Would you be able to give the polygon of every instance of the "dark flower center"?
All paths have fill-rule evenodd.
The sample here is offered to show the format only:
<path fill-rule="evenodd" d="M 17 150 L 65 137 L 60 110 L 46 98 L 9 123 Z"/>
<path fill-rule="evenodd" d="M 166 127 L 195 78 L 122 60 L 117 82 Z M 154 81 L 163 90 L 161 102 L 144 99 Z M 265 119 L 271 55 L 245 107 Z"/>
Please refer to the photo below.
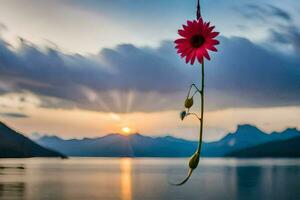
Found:
<path fill-rule="evenodd" d="M 202 46 L 205 42 L 205 38 L 203 36 L 199 35 L 195 35 L 190 38 L 190 43 L 193 48 L 198 48 Z"/>

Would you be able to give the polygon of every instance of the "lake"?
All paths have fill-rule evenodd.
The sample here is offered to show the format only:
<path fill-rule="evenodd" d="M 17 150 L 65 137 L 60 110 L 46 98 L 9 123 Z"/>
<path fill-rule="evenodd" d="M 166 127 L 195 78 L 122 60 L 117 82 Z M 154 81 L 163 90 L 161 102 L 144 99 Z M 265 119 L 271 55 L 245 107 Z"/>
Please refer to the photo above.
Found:
<path fill-rule="evenodd" d="M 188 159 L 184 159 L 120 158 L 72 158 L 64 160 L 58 159 L 51 159 L 34 158 L 30 159 L 0 159 L 0 200 L 26 199 L 31 200 L 58 200 L 62 199 L 71 200 L 92 200 L 96 199 L 107 200 L 178 200 L 199 199 L 204 200 L 223 199 L 236 200 L 241 199 L 246 200 L 269 199 L 300 200 L 300 159 L 253 159 L 249 160 L 233 159 L 217 159 L 205 158 L 201 160 L 199 166 L 188 183 L 180 187 L 173 186 L 168 183 L 179 181 L 186 175 Z"/>

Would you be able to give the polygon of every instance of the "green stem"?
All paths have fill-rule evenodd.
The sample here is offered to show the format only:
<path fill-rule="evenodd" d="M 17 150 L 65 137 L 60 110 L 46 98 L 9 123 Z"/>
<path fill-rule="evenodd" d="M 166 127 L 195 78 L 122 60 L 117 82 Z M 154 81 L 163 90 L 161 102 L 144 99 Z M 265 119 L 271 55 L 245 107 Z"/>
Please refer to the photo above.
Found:
<path fill-rule="evenodd" d="M 197 114 L 192 112 L 188 112 L 187 115 L 188 117 L 188 115 L 192 115 L 196 117 L 197 119 L 201 121 L 201 119 Z"/>
<path fill-rule="evenodd" d="M 188 99 L 190 97 L 191 89 L 194 87 L 196 91 L 194 93 L 192 96 L 193 98 L 194 96 L 198 91 L 200 93 L 201 92 L 195 84 L 193 84 L 195 83 L 191 84 L 188 91 L 187 98 L 185 99 Z"/>
<path fill-rule="evenodd" d="M 202 145 L 203 128 L 203 124 L 204 118 L 203 119 L 204 107 L 204 61 L 203 59 L 202 66 L 202 75 L 201 86 L 201 90 L 200 94 L 201 96 L 201 100 L 200 104 L 201 114 L 200 119 L 201 117 L 200 123 L 200 127 L 199 140 L 197 152 L 200 154 Z"/>
<path fill-rule="evenodd" d="M 188 174 L 184 180 L 179 183 L 175 184 L 171 184 L 179 186 L 182 185 L 188 181 L 191 176 L 194 169 L 196 169 L 197 166 L 199 162 L 199 159 L 201 151 L 202 144 L 203 128 L 203 124 L 204 102 L 204 60 L 202 63 L 202 71 L 201 90 L 198 90 L 201 96 L 200 108 L 201 110 L 201 114 L 200 118 L 196 113 L 188 113 L 194 115 L 198 118 L 200 122 L 200 126 L 199 141 L 197 150 L 190 160 L 189 164 L 190 170 Z M 192 84 L 189 91 L 188 96 L 190 93 L 191 88 L 193 85 L 197 88 L 194 84 Z"/>

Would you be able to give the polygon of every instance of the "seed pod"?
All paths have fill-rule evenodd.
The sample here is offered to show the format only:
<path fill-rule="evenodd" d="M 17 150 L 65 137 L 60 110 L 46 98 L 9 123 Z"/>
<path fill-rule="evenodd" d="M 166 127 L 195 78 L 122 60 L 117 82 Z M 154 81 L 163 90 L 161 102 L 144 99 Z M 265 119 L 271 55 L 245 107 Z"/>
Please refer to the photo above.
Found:
<path fill-rule="evenodd" d="M 185 120 L 183 119 L 185 118 L 187 114 L 186 111 L 182 111 L 181 113 L 180 111 L 180 116 L 181 120 Z"/>
<path fill-rule="evenodd" d="M 199 152 L 196 152 L 191 158 L 189 162 L 189 165 L 190 169 L 194 169 L 193 170 L 198 166 L 199 160 L 200 155 Z"/>
<path fill-rule="evenodd" d="M 184 106 L 188 109 L 190 109 L 193 105 L 193 97 L 189 98 L 188 97 L 185 101 L 185 102 Z"/>

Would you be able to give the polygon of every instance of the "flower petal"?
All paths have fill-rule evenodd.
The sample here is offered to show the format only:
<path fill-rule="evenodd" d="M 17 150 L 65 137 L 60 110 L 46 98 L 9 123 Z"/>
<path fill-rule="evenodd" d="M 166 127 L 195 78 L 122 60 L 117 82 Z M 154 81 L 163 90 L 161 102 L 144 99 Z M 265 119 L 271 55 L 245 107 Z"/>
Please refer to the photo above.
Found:
<path fill-rule="evenodd" d="M 212 39 L 208 42 L 213 45 L 218 45 L 219 43 L 219 41 L 214 39 Z"/>
<path fill-rule="evenodd" d="M 214 38 L 219 35 L 219 32 L 211 32 L 207 35 L 209 36 L 207 37 Z"/>
<path fill-rule="evenodd" d="M 194 50 L 192 54 L 191 63 L 191 65 L 193 65 L 195 61 L 196 57 L 196 50 Z"/>
<path fill-rule="evenodd" d="M 182 57 L 184 57 L 188 55 L 190 55 L 188 54 L 194 50 L 191 48 L 190 48 L 188 49 L 181 54 Z"/>
<path fill-rule="evenodd" d="M 203 53 L 204 57 L 208 59 L 209 61 L 210 59 L 210 57 L 206 49 L 202 51 L 204 52 Z"/>
<path fill-rule="evenodd" d="M 185 25 L 183 25 L 183 29 L 186 31 L 190 30 L 189 29 L 189 27 Z"/>
<path fill-rule="evenodd" d="M 218 52 L 217 51 L 217 49 L 213 46 L 207 46 L 206 48 L 212 51 Z"/>
<path fill-rule="evenodd" d="M 188 37 L 189 33 L 186 31 L 180 29 L 179 31 L 178 29 L 178 34 L 183 37 L 185 38 Z"/>
<path fill-rule="evenodd" d="M 183 38 L 181 38 L 174 41 L 177 45 L 178 44 L 187 42 L 187 39 Z"/>
<path fill-rule="evenodd" d="M 192 21 L 187 20 L 187 24 L 188 26 L 192 26 L 193 22 L 192 24 Z"/>
<path fill-rule="evenodd" d="M 196 54 L 198 61 L 198 62 L 202 64 L 203 60 L 203 56 L 202 49 L 198 49 L 200 50 L 197 50 Z"/>
<path fill-rule="evenodd" d="M 187 54 L 186 59 L 186 63 L 188 63 L 191 59 L 194 51 L 192 48 L 191 51 Z"/>

